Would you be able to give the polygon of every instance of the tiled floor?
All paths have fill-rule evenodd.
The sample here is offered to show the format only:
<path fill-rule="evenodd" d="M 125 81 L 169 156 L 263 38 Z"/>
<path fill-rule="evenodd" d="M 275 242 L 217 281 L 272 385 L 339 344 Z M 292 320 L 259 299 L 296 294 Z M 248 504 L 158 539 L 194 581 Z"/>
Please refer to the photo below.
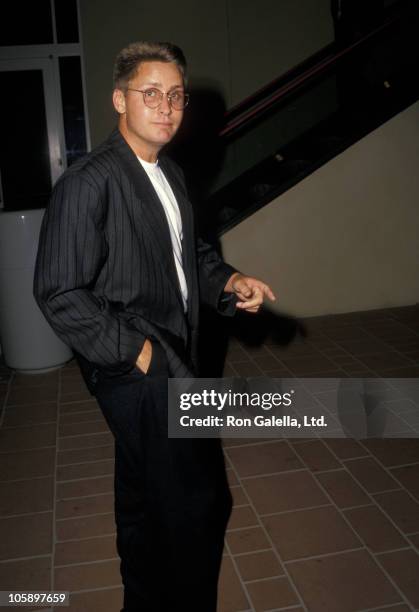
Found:
<path fill-rule="evenodd" d="M 220 585 L 220 612 L 264 611 L 399 612 L 419 609 L 419 439 L 362 440 L 340 439 L 238 440 L 226 443 L 225 451 L 235 504 L 228 531 Z M 72 363 L 60 371 L 38 376 L 13 375 L 5 368 L 1 369 L 0 398 L 4 406 L 0 431 L 0 590 L 67 590 L 71 592 L 70 612 L 119 612 L 122 593 L 114 538 L 113 501 L 113 441 L 99 409 L 84 387 L 78 369 Z M 326 377 L 356 376 L 419 377 L 419 306 L 306 320 L 308 335 L 285 348 L 268 340 L 258 348 L 243 345 L 236 339 L 230 342 L 226 374 L 244 376 L 257 374 L 275 377 L 305 376 Z M 419 415 L 406 405 L 405 416 L 412 423 L 419 422 Z"/>

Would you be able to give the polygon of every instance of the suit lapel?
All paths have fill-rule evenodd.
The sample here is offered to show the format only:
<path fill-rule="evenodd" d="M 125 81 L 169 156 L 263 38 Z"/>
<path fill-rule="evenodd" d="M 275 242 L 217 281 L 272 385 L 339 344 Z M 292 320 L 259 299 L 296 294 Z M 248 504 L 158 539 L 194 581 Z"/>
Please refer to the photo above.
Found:
<path fill-rule="evenodd" d="M 113 150 L 117 157 L 120 165 L 133 184 L 136 195 L 142 205 L 136 209 L 141 223 L 146 224 L 150 235 L 154 243 L 155 252 L 159 254 L 164 263 L 169 279 L 183 308 L 183 303 L 174 259 L 169 227 L 163 207 L 147 174 L 141 165 L 133 151 L 117 129 L 111 135 L 109 140 Z"/>

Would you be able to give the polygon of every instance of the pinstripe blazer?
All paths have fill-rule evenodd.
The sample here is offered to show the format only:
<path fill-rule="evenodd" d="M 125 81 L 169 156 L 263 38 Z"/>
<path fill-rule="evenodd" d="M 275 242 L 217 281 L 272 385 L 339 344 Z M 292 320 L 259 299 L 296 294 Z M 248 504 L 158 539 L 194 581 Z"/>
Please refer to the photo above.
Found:
<path fill-rule="evenodd" d="M 183 229 L 182 256 L 188 291 L 187 313 L 185 315 L 174 259 L 169 229 L 163 207 L 147 175 L 132 150 L 119 131 L 115 130 L 105 142 L 67 170 L 56 184 L 42 223 L 34 280 L 34 295 L 45 316 L 59 337 L 71 347 L 84 362 L 109 376 L 117 376 L 132 371 L 146 337 L 152 341 L 153 354 L 163 350 L 172 376 L 187 377 L 196 374 L 196 348 L 200 299 L 228 315 L 235 310 L 235 296 L 223 294 L 223 287 L 235 269 L 224 263 L 215 250 L 195 237 L 192 207 L 187 197 L 182 170 L 164 155 L 159 156 L 159 162 L 173 190 L 179 205 Z"/>

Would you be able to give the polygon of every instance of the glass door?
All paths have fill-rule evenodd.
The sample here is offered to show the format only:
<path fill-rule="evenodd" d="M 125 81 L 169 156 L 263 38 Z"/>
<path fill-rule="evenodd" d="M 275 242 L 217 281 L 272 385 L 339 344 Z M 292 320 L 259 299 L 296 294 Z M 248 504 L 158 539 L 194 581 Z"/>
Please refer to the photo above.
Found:
<path fill-rule="evenodd" d="M 47 203 L 52 186 L 63 171 L 62 143 L 63 139 L 60 127 L 59 110 L 54 80 L 53 61 L 47 58 L 0 60 L 0 85 L 2 93 L 0 100 L 0 109 L 2 118 L 2 144 L 0 154 L 0 189 L 1 201 L 0 206 L 6 210 L 14 210 L 44 207 Z"/>

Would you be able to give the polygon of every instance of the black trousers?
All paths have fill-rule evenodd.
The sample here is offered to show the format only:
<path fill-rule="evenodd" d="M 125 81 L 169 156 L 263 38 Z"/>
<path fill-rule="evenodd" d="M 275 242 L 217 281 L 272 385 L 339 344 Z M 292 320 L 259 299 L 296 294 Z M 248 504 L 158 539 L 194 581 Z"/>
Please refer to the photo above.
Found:
<path fill-rule="evenodd" d="M 119 378 L 98 381 L 95 394 L 115 440 L 115 516 L 117 532 L 117 549 L 121 560 L 120 568 L 124 589 L 124 612 L 216 612 L 217 585 L 224 542 L 224 536 L 232 505 L 221 445 L 219 439 L 170 439 L 167 433 L 167 377 L 146 375 L 137 371 Z"/>

